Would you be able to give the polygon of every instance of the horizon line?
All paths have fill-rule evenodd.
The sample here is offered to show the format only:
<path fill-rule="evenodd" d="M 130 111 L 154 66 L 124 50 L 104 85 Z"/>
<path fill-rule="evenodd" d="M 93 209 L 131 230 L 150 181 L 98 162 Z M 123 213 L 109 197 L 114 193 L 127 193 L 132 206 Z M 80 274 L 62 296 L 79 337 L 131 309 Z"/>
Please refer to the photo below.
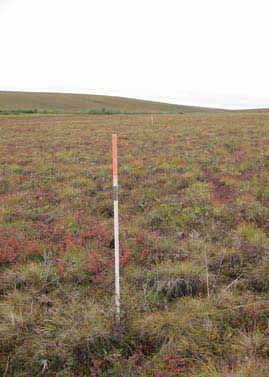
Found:
<path fill-rule="evenodd" d="M 82 95 L 104 96 L 111 97 L 122 98 L 141 101 L 145 101 L 159 103 L 168 104 L 178 106 L 194 107 L 201 108 L 205 108 L 214 110 L 233 111 L 253 111 L 258 110 L 260 111 L 265 110 L 269 110 L 269 105 L 268 107 L 264 106 L 259 107 L 246 107 L 234 106 L 236 107 L 224 106 L 226 107 L 209 104 L 211 105 L 205 104 L 201 104 L 173 102 L 169 101 L 169 96 L 164 97 L 160 97 L 142 96 L 140 98 L 136 96 L 131 96 L 112 94 L 106 94 L 97 92 L 91 92 L 85 93 L 87 92 L 73 91 L 60 91 L 61 89 L 52 90 L 28 89 L 1 89 L 0 87 L 0 92 L 24 93 L 53 94 Z M 174 96 L 174 101 L 177 101 Z"/>

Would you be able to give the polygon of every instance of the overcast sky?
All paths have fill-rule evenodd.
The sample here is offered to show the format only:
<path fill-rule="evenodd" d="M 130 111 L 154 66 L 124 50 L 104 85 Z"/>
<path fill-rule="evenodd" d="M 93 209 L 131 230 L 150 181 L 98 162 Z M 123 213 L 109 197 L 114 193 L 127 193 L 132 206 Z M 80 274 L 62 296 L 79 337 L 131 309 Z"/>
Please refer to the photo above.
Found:
<path fill-rule="evenodd" d="M 269 0 L 67 0 L 0 0 L 0 90 L 47 91 L 106 94 L 157 100 L 182 104 L 232 108 L 261 107 L 269 107 Z"/>

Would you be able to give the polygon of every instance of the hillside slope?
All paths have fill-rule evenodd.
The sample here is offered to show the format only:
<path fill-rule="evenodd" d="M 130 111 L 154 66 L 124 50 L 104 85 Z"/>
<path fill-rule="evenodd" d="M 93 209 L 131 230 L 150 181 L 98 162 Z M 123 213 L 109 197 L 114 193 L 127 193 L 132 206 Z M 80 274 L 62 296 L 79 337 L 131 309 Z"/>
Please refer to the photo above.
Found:
<path fill-rule="evenodd" d="M 149 101 L 111 96 L 79 94 L 55 93 L 43 93 L 21 92 L 16 92 L 0 91 L 0 110 L 15 110 L 33 109 L 50 110 L 69 113 L 96 110 L 100 110 L 104 108 L 115 111 L 128 112 L 174 112 L 178 113 L 183 112 L 203 112 L 212 111 L 212 109 L 199 107 L 185 106 Z"/>

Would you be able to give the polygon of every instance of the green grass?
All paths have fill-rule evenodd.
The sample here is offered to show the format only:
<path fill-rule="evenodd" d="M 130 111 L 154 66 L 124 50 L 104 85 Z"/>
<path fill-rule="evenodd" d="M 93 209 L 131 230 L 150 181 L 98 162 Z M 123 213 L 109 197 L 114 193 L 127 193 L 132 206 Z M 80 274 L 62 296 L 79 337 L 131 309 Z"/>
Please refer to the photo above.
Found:
<path fill-rule="evenodd" d="M 1 117 L 0 125 L 0 376 L 57 376 L 225 377 L 267 377 L 269 364 L 268 316 L 269 312 L 269 197 L 268 193 L 269 169 L 269 116 L 265 113 L 230 112 L 224 113 L 155 115 L 153 125 L 150 115 L 116 115 L 37 116 L 31 115 Z M 120 324 L 116 321 L 114 299 L 113 201 L 111 162 L 111 135 L 116 132 L 119 138 L 120 230 L 122 312 Z"/>

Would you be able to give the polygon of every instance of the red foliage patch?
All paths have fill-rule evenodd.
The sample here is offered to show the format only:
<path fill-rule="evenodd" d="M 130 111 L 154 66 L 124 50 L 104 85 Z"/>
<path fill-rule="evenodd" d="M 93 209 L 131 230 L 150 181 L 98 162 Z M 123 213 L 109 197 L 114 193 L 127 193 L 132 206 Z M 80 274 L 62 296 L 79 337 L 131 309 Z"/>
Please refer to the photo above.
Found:
<path fill-rule="evenodd" d="M 228 202 L 226 201 L 232 200 L 236 197 L 237 193 L 237 191 L 233 188 L 226 184 L 219 176 L 215 175 L 213 175 L 210 171 L 206 170 L 205 169 L 205 173 L 203 176 L 201 180 L 213 184 L 215 188 L 212 193 L 212 199 L 217 202 L 221 204 L 224 204 Z"/>
<path fill-rule="evenodd" d="M 103 278 L 109 270 L 113 270 L 114 266 L 114 255 L 106 249 L 98 249 L 100 250 L 93 249 L 89 253 L 85 247 L 84 252 L 85 261 L 87 268 L 88 272 L 92 275 L 92 281 L 96 283 L 101 283 Z M 120 245 L 120 264 L 121 268 L 128 266 L 132 261 L 132 255 L 130 249 L 125 245 Z"/>
<path fill-rule="evenodd" d="M 13 263 L 19 259 L 24 262 L 28 256 L 38 255 L 42 255 L 42 250 L 38 241 L 36 240 L 31 240 L 24 234 L 20 234 L 17 230 L 13 229 L 6 229 L 2 228 L 0 231 L 1 236 L 0 243 L 0 265 L 3 265 Z"/>

